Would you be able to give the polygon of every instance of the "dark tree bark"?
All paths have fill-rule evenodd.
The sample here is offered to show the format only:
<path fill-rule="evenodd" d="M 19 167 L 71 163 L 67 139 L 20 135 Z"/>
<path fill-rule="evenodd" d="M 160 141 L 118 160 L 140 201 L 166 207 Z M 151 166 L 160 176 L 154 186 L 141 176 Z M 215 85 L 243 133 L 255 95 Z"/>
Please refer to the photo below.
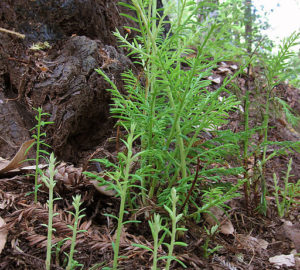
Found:
<path fill-rule="evenodd" d="M 170 31 L 171 27 L 170 23 L 165 23 L 163 27 L 164 27 L 164 36 L 166 36 L 166 34 Z M 157 0 L 157 8 L 162 9 L 160 8 L 164 8 L 164 6 L 162 2 L 162 0 Z M 159 11 L 159 15 L 162 16 L 163 16 L 163 11 L 161 11 L 163 10 Z M 165 21 L 169 21 L 170 20 L 168 16 L 166 16 L 165 19 Z"/>
<path fill-rule="evenodd" d="M 248 53 L 251 54 L 252 50 L 252 41 L 253 43 L 252 30 L 253 19 L 252 12 L 252 0 L 245 0 L 245 14 L 244 18 L 245 28 L 245 39 Z"/>
<path fill-rule="evenodd" d="M 117 41 L 113 33 L 117 27 L 123 35 L 126 25 L 137 27 L 133 22 L 120 15 L 120 12 L 127 13 L 131 11 L 117 5 L 118 0 L 73 0 L 59 1 L 55 0 L 41 1 L 13 0 L 0 0 L 0 24 L 2 28 L 19 32 L 25 35 L 26 39 L 21 39 L 14 35 L 0 32 L 0 129 L 1 133 L 0 142 L 0 152 L 5 154 L 1 157 L 10 158 L 22 143 L 30 137 L 29 131 L 35 124 L 33 107 L 42 107 L 44 111 L 52 115 L 50 120 L 56 123 L 47 127 L 47 142 L 52 146 L 57 158 L 76 163 L 81 152 L 100 144 L 113 126 L 113 122 L 109 113 L 110 95 L 107 89 L 111 87 L 105 81 L 94 69 L 101 67 L 114 81 L 121 90 L 123 86 L 120 74 L 127 69 L 134 69 L 133 63 L 117 48 Z M 38 50 L 30 50 L 32 44 L 42 44 L 47 41 L 51 47 Z"/>
<path fill-rule="evenodd" d="M 205 21 L 208 18 L 216 18 L 218 15 L 218 10 L 219 0 L 197 0 L 197 3 L 203 2 L 203 1 L 212 3 L 212 4 L 216 5 L 216 8 L 208 7 L 206 6 L 202 7 L 202 10 L 199 10 L 198 19 L 198 20 L 200 23 Z"/>

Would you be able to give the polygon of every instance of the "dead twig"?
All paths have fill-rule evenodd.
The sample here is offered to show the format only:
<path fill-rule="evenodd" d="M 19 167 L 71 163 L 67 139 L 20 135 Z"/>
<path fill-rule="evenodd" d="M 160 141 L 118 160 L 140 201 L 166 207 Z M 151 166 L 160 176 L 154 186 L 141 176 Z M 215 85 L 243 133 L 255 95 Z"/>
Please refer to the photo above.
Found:
<path fill-rule="evenodd" d="M 197 163 L 196 172 L 192 185 L 186 198 L 183 205 L 182 206 L 180 211 L 181 213 L 184 209 L 191 195 L 193 189 L 194 189 L 196 182 L 198 178 L 198 175 L 200 167 L 200 163 L 199 156 L 197 159 Z"/>
<path fill-rule="evenodd" d="M 15 35 L 20 38 L 25 39 L 25 35 L 14 31 L 10 30 L 0 27 L 0 31 L 6 33 L 10 34 Z"/>

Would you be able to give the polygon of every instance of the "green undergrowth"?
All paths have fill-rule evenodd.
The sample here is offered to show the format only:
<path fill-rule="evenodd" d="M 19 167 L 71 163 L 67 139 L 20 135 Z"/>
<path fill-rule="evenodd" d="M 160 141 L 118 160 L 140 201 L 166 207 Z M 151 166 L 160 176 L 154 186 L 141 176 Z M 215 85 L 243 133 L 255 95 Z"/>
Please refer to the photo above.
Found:
<path fill-rule="evenodd" d="M 282 143 L 276 151 L 267 155 L 267 149 L 275 142 L 269 142 L 268 136 L 271 93 L 281 80 L 277 80 L 289 54 L 289 50 L 299 37 L 293 35 L 283 45 L 277 56 L 261 59 L 261 63 L 266 63 L 265 86 L 263 93 L 265 100 L 262 126 L 249 129 L 249 93 L 245 93 L 247 98 L 240 100 L 226 88 L 253 62 L 255 57 L 244 54 L 244 63 L 236 73 L 226 77 L 221 85 L 214 92 L 209 87 L 211 83 L 208 79 L 218 62 L 233 59 L 232 51 L 224 49 L 222 54 L 211 53 L 220 51 L 220 42 L 211 42 L 227 29 L 216 23 L 199 25 L 193 18 L 197 14 L 199 6 L 193 2 L 181 1 L 177 2 L 177 16 L 168 33 L 163 34 L 163 28 L 168 10 L 164 10 L 162 15 L 158 15 L 156 1 L 143 1 L 133 0 L 131 4 L 120 4 L 136 12 L 136 18 L 126 14 L 122 14 L 136 22 L 140 28 L 127 27 L 139 33 L 133 40 L 123 37 L 118 30 L 115 34 L 121 46 L 125 48 L 138 66 L 142 69 L 138 75 L 129 70 L 121 75 L 127 91 L 126 96 L 118 88 L 106 70 L 96 69 L 110 84 L 113 103 L 111 107 L 112 116 L 118 119 L 117 124 L 126 130 L 130 130 L 128 139 L 124 141 L 128 152 L 134 150 L 138 152 L 134 161 L 126 158 L 123 153 L 119 153 L 121 160 L 119 164 L 113 164 L 104 159 L 96 160 L 106 167 L 105 177 L 90 173 L 88 175 L 99 180 L 100 184 L 116 190 L 121 198 L 122 210 L 118 219 L 118 231 L 124 225 L 123 218 L 124 211 L 134 211 L 154 201 L 158 206 L 171 207 L 170 200 L 171 190 L 175 190 L 178 197 L 176 204 L 184 219 L 193 219 L 200 222 L 203 213 L 209 212 L 212 206 L 226 208 L 226 202 L 238 196 L 241 185 L 245 185 L 243 190 L 246 208 L 248 209 L 251 191 L 260 197 L 260 204 L 255 205 L 266 214 L 266 184 L 264 174 L 267 161 L 292 147 L 293 143 Z M 230 111 L 235 111 L 240 104 L 244 105 L 245 131 L 237 134 L 220 128 L 226 124 Z M 259 178 L 249 178 L 247 160 L 258 151 L 263 153 L 258 163 Z M 196 57 L 186 57 L 189 53 L 196 53 L 189 49 L 192 30 L 202 28 L 202 36 L 197 42 Z M 225 159 L 229 156 L 244 160 L 239 167 L 225 166 Z M 155 230 L 160 230 L 158 215 L 150 225 L 156 245 L 158 240 Z M 222 180 L 225 176 L 240 175 L 244 173 L 244 179 L 224 184 Z M 257 147 L 252 147 L 251 135 L 259 131 L 263 139 Z M 114 244 L 115 259 L 113 268 L 117 269 L 118 239 Z M 154 254 L 154 266 L 157 262 L 157 250 L 151 250 Z M 126 191 L 120 188 L 120 180 L 126 184 Z M 133 145 L 131 141 L 132 137 L 139 138 Z M 287 110 L 286 104 L 280 103 Z M 183 13 L 187 8 L 189 13 Z"/>
<path fill-rule="evenodd" d="M 200 213 L 202 208 L 195 201 L 199 191 L 198 185 L 204 177 L 208 178 L 217 183 L 225 174 L 238 174 L 242 168 L 208 168 L 215 163 L 222 164 L 224 155 L 236 155 L 239 149 L 236 143 L 238 135 L 227 130 L 221 131 L 217 129 L 227 122 L 228 112 L 235 109 L 239 103 L 236 98 L 225 88 L 239 73 L 225 79 L 222 85 L 215 92 L 207 89 L 211 83 L 207 78 L 217 63 L 217 59 L 213 60 L 207 58 L 205 48 L 210 37 L 216 29 L 214 25 L 210 28 L 204 41 L 198 48 L 197 56 L 191 60 L 183 56 L 190 51 L 187 49 L 188 41 L 184 34 L 187 28 L 194 23 L 189 17 L 170 28 L 173 34 L 169 34 L 163 39 L 161 35 L 164 17 L 154 17 L 149 14 L 157 14 L 155 3 L 146 4 L 140 1 L 132 1 L 132 5 L 122 4 L 136 11 L 140 27 L 139 31 L 140 35 L 130 42 L 118 32 L 115 33 L 123 47 L 129 49 L 137 64 L 143 67 L 143 76 L 146 81 L 142 82 L 133 72 L 129 71 L 123 74 L 127 95 L 123 95 L 103 69 L 96 70 L 110 83 L 113 102 L 111 109 L 113 117 L 118 118 L 118 125 L 123 126 L 128 129 L 133 123 L 136 127 L 135 134 L 140 134 L 140 143 L 136 148 L 143 153 L 136 163 L 136 172 L 137 178 L 134 183 L 140 185 L 141 189 L 137 195 L 136 189 L 129 190 L 128 201 L 130 205 L 137 206 L 139 196 L 144 205 L 150 199 L 155 199 L 159 205 L 169 205 L 168 199 L 171 189 L 175 186 L 179 199 L 179 206 L 183 203 L 191 187 L 195 174 L 194 169 L 199 158 L 202 168 L 189 201 L 184 212 L 189 213 L 189 205 L 194 205 L 196 212 Z M 231 189 L 227 190 L 218 187 L 216 192 L 224 198 L 220 203 L 224 203 L 235 192 Z M 211 139 L 201 141 L 201 135 L 208 129 L 217 136 Z M 189 6 L 185 1 L 179 8 L 179 13 Z M 181 65 L 189 65 L 189 70 L 183 70 Z M 224 95 L 222 101 L 217 97 Z M 208 202 L 210 195 L 205 195 Z"/>
<path fill-rule="evenodd" d="M 144 218 L 148 219 L 149 229 L 153 238 L 153 248 L 140 244 L 134 245 L 153 254 L 152 269 L 157 269 L 163 265 L 165 269 L 170 269 L 172 262 L 176 261 L 184 267 L 187 266 L 176 257 L 174 250 L 176 246 L 186 246 L 187 244 L 178 240 L 187 230 L 186 221 L 191 220 L 197 223 L 204 222 L 204 213 L 211 213 L 211 208 L 216 206 L 224 210 L 229 209 L 228 202 L 242 193 L 246 210 L 259 210 L 266 215 L 268 189 L 265 176 L 266 165 L 272 158 L 298 150 L 299 142 L 269 142 L 270 119 L 273 104 L 279 105 L 290 123 L 294 126 L 299 121 L 287 103 L 274 94 L 276 86 L 286 79 L 282 74 L 291 55 L 288 51 L 299 41 L 299 34 L 294 34 L 284 41 L 277 55 L 260 57 L 254 53 L 249 56 L 242 47 L 234 51 L 229 48 L 230 41 L 220 42 L 221 37 L 228 30 L 228 26 L 212 21 L 205 23 L 194 19 L 203 3 L 192 1 L 177 1 L 175 9 L 177 15 L 168 32 L 164 33 L 165 20 L 170 10 L 158 10 L 155 0 L 132 0 L 131 4 L 119 3 L 137 14 L 135 18 L 127 14 L 122 15 L 136 22 L 138 28 L 126 27 L 138 33 L 133 39 L 123 35 L 118 31 L 114 32 L 121 47 L 125 48 L 139 70 L 138 74 L 131 70 L 124 72 L 122 78 L 126 92 L 118 88 L 108 69 L 96 69 L 110 85 L 109 91 L 112 97 L 111 114 L 117 121 L 117 126 L 125 135 L 122 139 L 123 146 L 117 155 L 115 164 L 106 158 L 92 160 L 101 163 L 103 169 L 101 173 L 85 172 L 87 176 L 98 180 L 100 185 L 113 190 L 120 199 L 119 215 L 105 215 L 118 221 L 112 246 L 114 255 L 113 264 L 101 269 L 117 269 L 121 257 L 120 246 L 124 225 L 135 222 L 137 227 L 142 220 L 127 220 L 128 215 L 144 210 Z M 37 143 L 35 186 L 35 199 L 37 203 L 38 175 L 42 175 L 42 180 L 49 189 L 49 206 L 48 237 L 46 267 L 50 269 L 52 228 L 54 193 L 55 159 L 52 153 L 49 160 L 50 177 L 44 176 L 38 166 L 42 154 L 48 155 L 47 151 L 39 149 L 41 145 L 48 146 L 41 138 L 47 134 L 41 132 L 40 128 L 52 122 L 43 122 L 41 117 L 46 115 L 39 107 L 38 112 L 35 138 Z M 262 124 L 250 129 L 250 87 L 243 94 L 240 88 L 234 93 L 228 90 L 240 76 L 249 76 L 249 68 L 257 62 L 264 66 L 264 72 L 257 90 L 261 94 L 257 106 L 262 116 Z M 285 216 L 294 202 L 295 192 L 299 192 L 299 184 L 288 183 L 293 162 L 291 160 L 284 180 L 284 188 L 280 187 L 276 173 L 274 176 L 275 197 L 280 217 Z M 74 224 L 68 227 L 73 231 L 73 236 L 65 239 L 71 241 L 67 270 L 81 266 L 73 257 L 75 250 L 79 221 L 83 216 L 80 195 L 73 198 L 74 214 Z M 211 87 L 212 82 L 208 78 L 221 61 L 235 60 L 239 57 L 240 68 L 234 73 L 228 75 L 218 87 Z M 207 236 L 202 247 L 204 257 L 207 258 L 220 249 L 218 245 L 211 249 L 211 244 L 220 224 L 216 224 L 210 228 L 201 228 Z M 243 119 L 243 131 L 238 133 L 225 128 L 231 113 L 239 109 Z M 249 174 L 249 160 L 254 157 L 256 162 L 253 166 L 256 173 Z M 191 33 L 196 30 L 202 37 L 191 39 Z M 260 142 L 255 141 L 252 136 L 256 133 L 260 135 Z M 159 250 L 162 245 L 166 256 L 160 256 Z M 189 49 L 191 44 L 196 44 L 196 50 Z M 234 160 L 236 165 L 229 164 L 228 159 Z M 154 209 L 163 209 L 159 214 Z M 194 57 L 187 57 L 192 53 Z"/>
<path fill-rule="evenodd" d="M 207 46 L 212 46 L 212 42 L 208 42 L 220 26 L 212 25 L 208 28 L 202 42 L 197 48 L 197 55 L 193 58 L 184 57 L 192 51 L 188 47 L 190 41 L 185 33 L 197 23 L 191 17 L 197 13 L 197 5 L 184 1 L 178 3 L 178 19 L 176 24 L 172 24 L 170 32 L 162 36 L 165 12 L 163 16 L 158 16 L 156 5 L 156 1 L 132 1 L 132 5 L 120 3 L 137 13 L 137 19 L 124 15 L 138 22 L 140 29 L 133 29 L 139 33 L 132 42 L 117 31 L 115 34 L 121 45 L 131 52 L 129 54 L 142 69 L 139 77 L 130 70 L 122 74 L 127 94 L 125 96 L 117 87 L 107 71 L 102 69 L 96 69 L 110 84 L 113 103 L 111 107 L 112 116 L 118 119 L 117 125 L 129 131 L 127 139 L 123 141 L 127 150 L 119 153 L 119 163 L 115 164 L 103 159 L 96 160 L 104 165 L 105 177 L 87 172 L 88 176 L 98 179 L 100 184 L 116 190 L 121 199 L 121 210 L 118 220 L 118 233 L 120 224 L 124 225 L 123 218 L 124 211 L 133 211 L 149 204 L 150 200 L 161 206 L 172 208 L 170 196 L 172 190 L 176 191 L 176 204 L 184 219 L 190 218 L 200 221 L 202 213 L 209 212 L 211 205 L 226 208 L 226 202 L 239 195 L 238 189 L 244 181 L 222 184 L 222 177 L 230 175 L 236 175 L 242 172 L 243 168 L 226 166 L 224 156 L 239 156 L 239 134 L 219 128 L 226 124 L 230 111 L 234 111 L 240 103 L 235 96 L 226 89 L 227 85 L 240 74 L 244 66 L 234 74 L 225 78 L 221 86 L 214 91 L 209 88 L 211 81 L 207 80 L 220 59 L 209 58 Z M 182 18 L 183 11 L 189 7 L 191 16 Z M 115 253 L 118 257 L 118 238 L 113 245 Z M 131 159 L 129 155 L 134 149 L 138 158 Z M 133 145 L 132 138 L 139 138 Z M 115 259 L 113 269 L 118 268 Z M 189 66 L 183 71 L 182 66 Z M 209 186 L 203 183 L 210 182 Z"/>

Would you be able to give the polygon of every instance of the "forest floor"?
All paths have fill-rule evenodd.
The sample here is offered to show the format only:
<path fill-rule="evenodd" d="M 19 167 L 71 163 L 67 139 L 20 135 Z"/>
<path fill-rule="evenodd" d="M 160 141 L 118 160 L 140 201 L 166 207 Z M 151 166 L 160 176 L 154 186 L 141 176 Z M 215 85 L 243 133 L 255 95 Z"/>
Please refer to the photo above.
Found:
<path fill-rule="evenodd" d="M 38 192 L 38 203 L 34 204 L 34 168 L 9 169 L 3 170 L 12 159 L 20 146 L 31 138 L 30 128 L 35 126 L 33 108 L 43 107 L 44 111 L 50 113 L 54 124 L 47 127 L 47 139 L 59 160 L 69 161 L 59 163 L 54 197 L 61 199 L 55 202 L 53 226 L 53 238 L 52 269 L 65 269 L 71 240 L 63 241 L 73 235 L 69 227 L 73 221 L 70 211 L 74 211 L 72 197 L 80 193 L 82 200 L 83 217 L 80 223 L 80 232 L 77 237 L 75 259 L 86 270 L 102 269 L 112 265 L 113 254 L 112 243 L 115 239 L 116 221 L 105 214 L 118 216 L 120 198 L 107 196 L 97 190 L 92 182 L 81 173 L 85 171 L 97 171 L 97 164 L 88 161 L 92 158 L 107 158 L 112 162 L 116 162 L 116 143 L 117 131 L 109 115 L 110 96 L 106 89 L 110 87 L 94 69 L 102 67 L 116 80 L 118 89 L 124 89 L 119 73 L 131 67 L 136 73 L 137 69 L 126 56 L 126 52 L 121 48 L 117 51 L 117 42 L 112 33 L 116 28 L 133 39 L 134 33 L 130 33 L 122 26 L 130 24 L 118 13 L 127 11 L 116 5 L 116 0 L 48 1 L 0 0 L 0 24 L 3 28 L 16 30 L 27 35 L 24 40 L 6 33 L 0 33 L 0 158 L 0 187 L 0 270 L 38 270 L 45 269 L 47 234 L 48 212 L 47 203 L 49 190 L 43 185 Z M 211 226 L 209 219 L 204 217 L 199 221 L 184 219 L 179 225 L 189 230 L 177 240 L 186 243 L 187 247 L 177 246 L 173 254 L 190 269 L 260 269 L 300 269 L 300 264 L 293 254 L 300 253 L 300 205 L 292 205 L 285 218 L 279 218 L 274 197 L 273 173 L 277 174 L 282 181 L 291 157 L 293 159 L 290 183 L 296 184 L 300 177 L 300 153 L 293 150 L 285 154 L 276 156 L 267 163 L 264 174 L 268 190 L 267 199 L 268 206 L 266 216 L 255 210 L 258 197 L 251 191 L 247 210 L 242 189 L 238 192 L 242 195 L 228 202 L 229 210 L 219 232 L 209 238 L 205 229 Z M 135 243 L 153 248 L 153 241 L 148 222 L 149 213 L 155 212 L 167 216 L 165 209 L 156 206 L 155 198 L 142 208 L 125 214 L 124 221 L 137 220 L 141 223 L 127 223 L 121 235 L 119 269 L 151 269 L 152 257 L 150 252 L 131 245 Z M 261 127 L 263 110 L 260 105 L 265 103 L 262 97 L 263 82 L 259 82 L 261 71 L 255 70 L 247 77 L 245 73 L 236 79 L 235 83 L 241 91 L 236 93 L 236 86 L 229 90 L 238 96 L 238 100 L 243 100 L 246 84 L 250 82 L 251 102 L 250 127 Z M 275 142 L 300 141 L 300 127 L 291 128 L 283 114 L 277 114 L 271 107 L 270 124 L 268 139 Z M 300 116 L 300 91 L 286 84 L 280 84 L 273 90 L 274 94 L 286 101 Z M 211 92 L 218 88 L 228 73 L 234 74 L 239 64 L 226 62 L 213 69 Z M 236 133 L 243 131 L 243 113 L 238 109 L 231 113 L 227 124 L 217 128 L 230 130 Z M 256 172 L 261 153 L 248 159 L 248 174 Z M 226 166 L 242 166 L 241 158 L 226 156 Z M 222 177 L 221 182 L 236 184 L 243 176 L 227 176 Z M 199 141 L 216 136 L 211 130 L 199 135 Z M 262 142 L 258 131 L 251 139 L 254 146 Z M 210 250 L 220 246 L 213 254 L 205 256 L 205 242 Z M 167 256 L 166 247 L 160 247 L 158 256 Z M 173 261 L 170 269 L 183 269 L 181 265 Z M 233 230 L 221 230 L 225 223 L 230 225 Z M 165 260 L 159 260 L 159 267 L 164 270 Z M 51 48 L 43 48 L 46 44 L 38 41 L 49 41 Z M 37 50 L 29 49 L 33 44 L 43 47 Z M 270 152 L 277 150 L 275 145 L 268 148 Z M 277 266 L 273 261 L 280 255 L 286 256 L 277 258 Z M 29 157 L 35 157 L 32 149 Z M 295 200 L 300 201 L 299 192 Z M 211 166 L 224 166 L 216 163 Z"/>
<path fill-rule="evenodd" d="M 300 175 L 300 154 L 293 151 L 288 154 L 277 156 L 268 162 L 265 174 L 269 191 L 267 195 L 268 207 L 266 215 L 259 214 L 251 205 L 246 211 L 243 196 L 229 202 L 228 218 L 233 226 L 235 232 L 227 233 L 220 232 L 212 236 L 208 245 L 212 249 L 217 246 L 222 247 L 205 259 L 203 246 L 208 236 L 204 228 L 210 226 L 205 218 L 199 222 L 183 219 L 183 224 L 188 230 L 180 240 L 186 243 L 187 247 L 175 248 L 175 256 L 191 269 L 300 269 L 299 262 L 294 262 L 294 256 L 289 254 L 300 252 L 300 208 L 292 206 L 285 218 L 279 218 L 274 197 L 273 173 L 283 176 L 290 158 L 293 157 L 292 172 L 289 181 L 296 184 Z M 105 141 L 95 149 L 82 153 L 82 166 L 76 168 L 71 164 L 61 163 L 59 171 L 58 182 L 55 192 L 55 196 L 60 198 L 55 204 L 54 231 L 53 243 L 58 243 L 67 237 L 71 237 L 71 231 L 67 225 L 72 223 L 72 218 L 67 211 L 73 211 L 72 198 L 75 194 L 81 194 L 82 198 L 85 217 L 81 220 L 80 229 L 87 231 L 79 233 L 77 239 L 75 259 L 83 265 L 83 269 L 101 269 L 106 266 L 111 266 L 113 255 L 111 243 L 114 238 L 116 222 L 103 214 L 107 213 L 118 216 L 120 201 L 118 197 L 101 195 L 89 180 L 81 175 L 82 170 L 86 169 L 84 163 L 91 157 L 105 157 L 114 161 L 116 156 L 114 136 L 117 130 L 113 129 Z M 32 170 L 18 170 L 1 174 L 0 185 L 0 217 L 5 221 L 8 232 L 7 239 L 0 236 L 0 245 L 5 244 L 0 256 L 0 269 L 44 269 L 44 263 L 46 252 L 47 229 L 43 225 L 48 223 L 48 210 L 46 204 L 48 197 L 47 189 L 43 186 L 38 194 L 38 204 L 33 203 L 34 178 L 28 175 Z M 141 244 L 152 247 L 153 243 L 151 234 L 145 214 L 151 209 L 164 214 L 164 210 L 155 206 L 153 200 L 149 205 L 135 213 L 129 213 L 125 215 L 125 220 L 133 219 L 140 220 L 139 224 L 132 223 L 126 225 L 121 237 L 120 255 L 124 256 L 119 262 L 119 269 L 150 269 L 152 257 L 150 253 L 142 249 L 132 246 L 132 243 Z M 282 119 L 273 117 L 270 122 L 269 141 L 299 140 L 299 133 L 293 129 Z M 287 101 L 294 108 L 299 105 L 299 90 L 281 83 L 276 89 L 276 94 Z M 69 239 L 59 247 L 53 248 L 53 265 L 51 269 L 64 269 L 66 261 L 65 252 L 69 251 L 70 243 Z M 228 124 L 221 128 L 228 128 L 236 132 L 242 131 L 243 126 L 241 116 L 241 111 L 231 112 Z M 289 255 L 279 258 L 278 267 L 269 260 L 279 255 Z M 227 177 L 222 180 L 236 183 L 238 176 Z M 184 269 L 174 261 L 170 269 Z M 249 161 L 249 170 L 255 168 L 255 160 Z M 227 158 L 232 165 L 238 163 L 236 158 Z M 166 250 L 160 248 L 160 256 L 166 255 Z M 241 85 L 245 78 L 240 77 Z M 254 125 L 261 125 L 258 120 Z M 96 170 L 89 166 L 88 170 Z M 251 103 L 257 102 L 252 98 Z M 163 269 L 163 260 L 160 265 Z M 217 68 L 215 72 L 217 77 Z"/>

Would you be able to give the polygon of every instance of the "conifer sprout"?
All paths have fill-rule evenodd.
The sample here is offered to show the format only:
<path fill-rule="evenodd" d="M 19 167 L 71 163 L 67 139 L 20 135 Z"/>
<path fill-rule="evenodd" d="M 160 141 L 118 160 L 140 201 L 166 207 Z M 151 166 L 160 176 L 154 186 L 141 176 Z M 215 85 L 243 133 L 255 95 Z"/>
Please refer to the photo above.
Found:
<path fill-rule="evenodd" d="M 55 169 L 55 162 L 56 160 L 53 153 L 51 153 L 49 161 L 49 177 L 43 174 L 42 175 L 42 180 L 49 190 L 49 198 L 47 202 L 48 206 L 48 225 L 46 225 L 48 231 L 47 242 L 47 249 L 46 262 L 45 262 L 47 270 L 50 270 L 51 264 L 51 258 L 52 240 L 52 236 L 53 228 L 52 226 L 54 214 L 53 211 L 53 201 L 54 203 L 53 191 L 56 184 L 54 177 L 57 172 Z"/>
<path fill-rule="evenodd" d="M 35 111 L 37 111 L 37 116 L 36 114 L 35 118 L 37 122 L 36 125 L 30 130 L 36 130 L 36 134 L 35 134 L 31 136 L 35 139 L 36 149 L 36 158 L 34 159 L 28 159 L 30 160 L 34 160 L 36 168 L 35 169 L 35 181 L 34 198 L 34 202 L 37 203 L 37 195 L 39 187 L 38 182 L 38 178 L 42 173 L 40 167 L 39 169 L 40 160 L 43 158 L 47 160 L 46 157 L 50 155 L 45 149 L 42 149 L 43 146 L 47 148 L 51 148 L 50 145 L 46 144 L 44 140 L 43 141 L 43 137 L 46 137 L 46 133 L 42 132 L 41 128 L 45 126 L 53 123 L 54 122 L 45 121 L 44 122 L 42 118 L 46 116 L 50 116 L 50 114 L 42 112 L 42 108 L 40 107 L 37 109 L 34 108 Z"/>
<path fill-rule="evenodd" d="M 136 127 L 135 132 L 140 135 L 141 149 L 146 151 L 137 162 L 142 170 L 146 168 L 152 172 L 140 178 L 142 201 L 146 203 L 147 199 L 158 198 L 158 205 L 170 205 L 168 197 L 175 184 L 181 205 L 192 184 L 194 176 L 191 170 L 195 165 L 198 156 L 207 164 L 211 164 L 217 160 L 222 163 L 222 155 L 237 152 L 238 148 L 236 143 L 231 143 L 238 140 L 235 134 L 225 131 L 218 131 L 219 139 L 205 143 L 198 148 L 199 135 L 209 127 L 219 127 L 227 122 L 228 112 L 236 109 L 239 103 L 234 95 L 230 94 L 225 87 L 243 70 L 244 66 L 237 72 L 224 80 L 223 84 L 215 91 L 210 91 L 206 88 L 212 83 L 207 79 L 219 59 L 208 60 L 206 44 L 218 28 L 215 24 L 206 29 L 206 35 L 201 44 L 197 45 L 197 52 L 194 58 L 188 58 L 184 56 L 189 51 L 189 34 L 197 23 L 192 17 L 198 12 L 198 4 L 185 1 L 178 1 L 178 18 L 164 38 L 162 38 L 164 19 L 167 14 L 166 10 L 161 17 L 157 17 L 156 1 L 140 1 L 134 0 L 131 5 L 123 3 L 120 4 L 136 11 L 140 29 L 140 35 L 131 42 L 117 31 L 115 34 L 122 46 L 127 48 L 136 60 L 143 68 L 142 75 L 145 79 L 145 85 L 133 72 L 128 71 L 123 74 L 123 78 L 128 96 L 124 96 L 102 68 L 96 70 L 112 85 L 110 90 L 114 104 L 111 109 L 113 117 L 120 119 L 118 123 L 128 128 L 134 123 Z M 223 170 L 236 174 L 242 170 L 240 168 Z M 185 9 L 190 9 L 189 16 L 182 16 Z M 182 65 L 189 65 L 187 70 L 181 69 Z M 217 97 L 226 92 L 226 96 L 221 99 Z M 190 199 L 193 203 L 195 199 L 193 194 Z M 201 174 L 206 174 L 204 169 Z M 226 200 L 220 201 L 221 205 Z M 189 211 L 187 206 L 184 211 Z"/>

